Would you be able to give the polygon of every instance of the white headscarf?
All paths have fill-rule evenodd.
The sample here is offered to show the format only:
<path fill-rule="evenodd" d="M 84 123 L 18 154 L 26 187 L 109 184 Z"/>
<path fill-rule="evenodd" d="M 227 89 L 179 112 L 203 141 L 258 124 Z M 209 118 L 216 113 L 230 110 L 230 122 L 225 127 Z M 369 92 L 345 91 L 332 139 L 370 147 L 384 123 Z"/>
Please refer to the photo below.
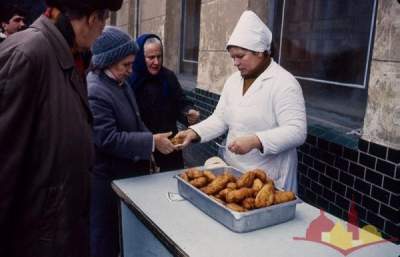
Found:
<path fill-rule="evenodd" d="M 244 11 L 235 27 L 229 40 L 226 46 L 236 46 L 240 47 L 257 52 L 262 52 L 266 51 L 270 52 L 271 45 L 272 39 L 272 34 L 270 30 L 254 12 L 246 10 L 248 11 Z"/>

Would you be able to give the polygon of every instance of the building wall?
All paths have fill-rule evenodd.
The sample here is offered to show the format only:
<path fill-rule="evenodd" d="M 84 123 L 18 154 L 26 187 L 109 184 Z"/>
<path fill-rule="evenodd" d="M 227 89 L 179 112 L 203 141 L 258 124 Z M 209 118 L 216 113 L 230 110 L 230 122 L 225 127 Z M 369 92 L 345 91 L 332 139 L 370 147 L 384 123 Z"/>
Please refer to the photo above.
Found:
<path fill-rule="evenodd" d="M 226 44 L 235 25 L 241 14 L 248 6 L 248 0 L 213 0 L 209 1 L 202 1 L 201 8 L 200 37 L 198 73 L 197 82 L 197 88 L 219 94 L 222 90 L 225 81 L 229 75 L 235 71 L 232 60 L 226 50 Z"/>
<path fill-rule="evenodd" d="M 139 34 L 148 33 L 155 33 L 164 41 L 165 32 L 166 10 L 166 0 L 152 1 L 154 0 L 140 0 L 139 3 L 140 12 L 139 13 Z"/>
<path fill-rule="evenodd" d="M 400 150 L 400 105 L 399 103 L 400 95 L 400 5 L 397 1 L 379 1 L 376 25 L 375 42 L 372 61 L 370 79 L 368 91 L 368 104 L 364 122 L 364 126 L 362 138 L 366 140 L 381 144 L 395 149 Z"/>
<path fill-rule="evenodd" d="M 119 27 L 124 30 L 124 31 L 129 32 L 129 28 L 130 24 L 132 24 L 130 12 L 131 5 L 132 5 L 130 0 L 124 0 L 121 9 L 116 14 L 115 23 L 116 21 L 115 25 Z"/>

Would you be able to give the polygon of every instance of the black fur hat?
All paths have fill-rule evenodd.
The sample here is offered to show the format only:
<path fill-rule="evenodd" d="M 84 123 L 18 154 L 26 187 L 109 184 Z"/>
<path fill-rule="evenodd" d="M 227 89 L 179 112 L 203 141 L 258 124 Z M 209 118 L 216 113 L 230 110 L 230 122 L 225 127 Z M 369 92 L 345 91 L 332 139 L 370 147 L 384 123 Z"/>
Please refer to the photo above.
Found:
<path fill-rule="evenodd" d="M 46 0 L 46 2 L 47 6 L 59 8 L 61 10 L 65 9 L 66 8 L 73 10 L 86 11 L 96 10 L 107 9 L 111 11 L 116 11 L 120 9 L 122 4 L 122 0 Z"/>

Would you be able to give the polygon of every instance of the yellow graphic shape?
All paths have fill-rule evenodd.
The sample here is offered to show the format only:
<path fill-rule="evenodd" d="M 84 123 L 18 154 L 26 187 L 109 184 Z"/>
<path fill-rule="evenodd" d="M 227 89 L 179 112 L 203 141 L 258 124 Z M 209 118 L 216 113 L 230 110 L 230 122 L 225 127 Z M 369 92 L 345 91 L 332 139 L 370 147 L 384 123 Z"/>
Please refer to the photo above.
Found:
<path fill-rule="evenodd" d="M 333 228 L 330 233 L 329 240 L 330 238 L 330 243 L 335 246 L 345 250 L 351 248 L 352 246 L 353 237 L 352 232 L 348 232 L 344 226 L 339 222 L 337 222 Z"/>
<path fill-rule="evenodd" d="M 360 229 L 360 240 L 365 244 L 366 244 L 382 240 L 382 238 L 381 234 L 374 225 L 367 225 Z"/>

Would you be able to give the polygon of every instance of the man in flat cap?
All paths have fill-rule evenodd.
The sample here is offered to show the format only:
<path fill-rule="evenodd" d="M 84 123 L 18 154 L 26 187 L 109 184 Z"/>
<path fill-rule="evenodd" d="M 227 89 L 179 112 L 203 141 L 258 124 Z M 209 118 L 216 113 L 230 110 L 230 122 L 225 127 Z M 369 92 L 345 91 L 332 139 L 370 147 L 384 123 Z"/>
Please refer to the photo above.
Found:
<path fill-rule="evenodd" d="M 306 136 L 306 119 L 304 99 L 300 85 L 294 77 L 271 58 L 271 52 L 272 33 L 253 11 L 245 11 L 241 16 L 227 44 L 227 49 L 238 71 L 231 75 L 226 81 L 216 108 L 212 115 L 204 121 L 192 126 L 188 130 L 181 132 L 176 136 L 184 139 L 184 143 L 180 147 L 184 147 L 190 142 L 197 139 L 206 142 L 224 134 L 228 129 L 227 142 L 224 154 L 224 160 L 230 165 L 238 168 L 243 171 L 256 168 L 264 169 L 279 188 L 295 192 L 297 191 L 297 156 L 296 147 L 304 143 Z"/>
<path fill-rule="evenodd" d="M 47 0 L 47 11 L 26 30 L 16 33 L 0 44 L 0 230 L 0 256 L 37 257 L 55 256 L 82 257 L 89 256 L 89 171 L 92 165 L 93 153 L 91 135 L 91 114 L 88 106 L 87 91 L 83 78 L 83 63 L 79 53 L 87 50 L 103 30 L 109 10 L 116 11 L 121 7 L 122 0 Z"/>

